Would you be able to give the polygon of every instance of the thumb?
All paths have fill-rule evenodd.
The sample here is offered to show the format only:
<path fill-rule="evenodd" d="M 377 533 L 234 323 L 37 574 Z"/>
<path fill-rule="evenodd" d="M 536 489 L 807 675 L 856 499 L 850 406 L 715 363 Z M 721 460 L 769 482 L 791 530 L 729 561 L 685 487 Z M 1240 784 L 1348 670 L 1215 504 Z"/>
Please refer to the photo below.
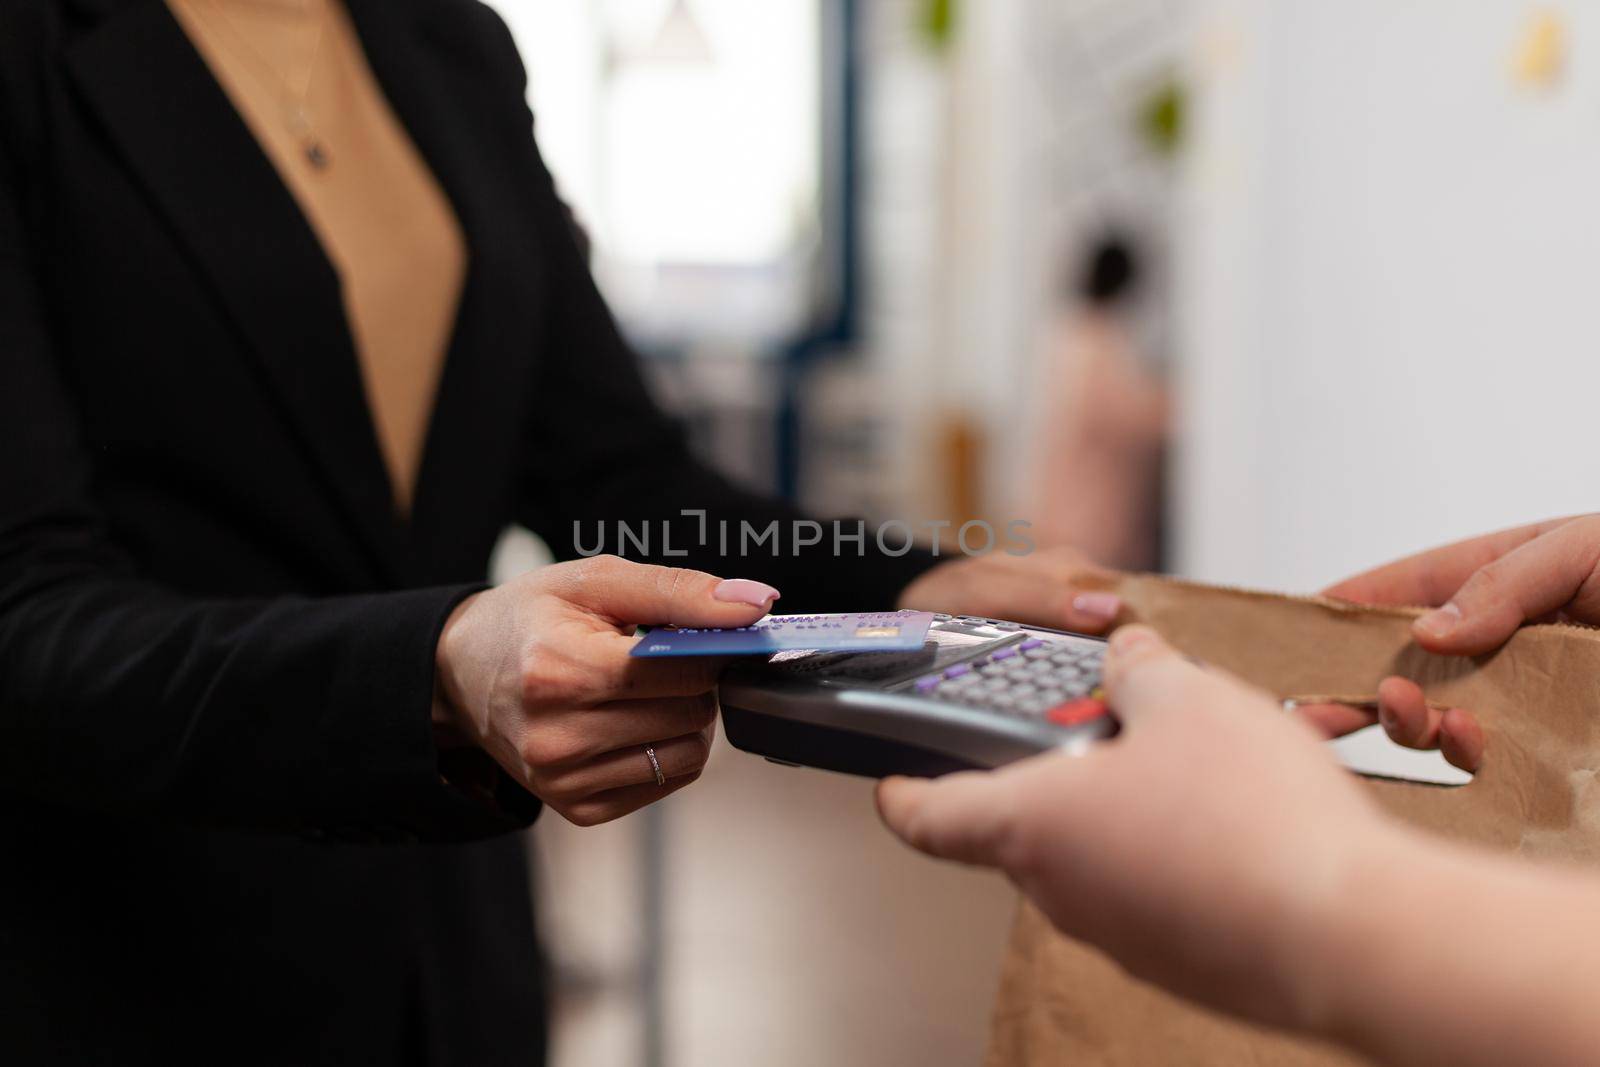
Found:
<path fill-rule="evenodd" d="M 1444 606 L 1415 620 L 1412 631 L 1420 644 L 1434 652 L 1469 655 L 1490 651 L 1505 641 L 1525 622 L 1565 607 L 1586 620 L 1600 599 L 1600 519 L 1588 517 L 1565 523 L 1525 543 L 1472 573 Z"/>
<path fill-rule="evenodd" d="M 1017 805 L 1012 802 L 1013 782 L 1007 773 L 970 771 L 953 774 L 936 780 L 893 777 L 881 781 L 875 794 L 879 813 L 887 827 L 911 847 L 936 857 L 985 866 L 999 866 L 1012 834 L 1012 824 Z"/>
<path fill-rule="evenodd" d="M 567 600 L 619 623 L 697 627 L 737 627 L 749 625 L 765 615 L 780 595 L 778 589 L 750 579 L 722 579 L 702 571 L 635 563 L 613 556 L 596 556 L 566 574 L 560 594 Z"/>
<path fill-rule="evenodd" d="M 1152 628 L 1136 625 L 1121 628 L 1111 636 L 1104 664 L 1104 682 L 1110 707 L 1126 731 L 1139 728 L 1140 722 L 1173 713 L 1227 705 L 1228 700 L 1248 691 L 1243 686 L 1224 676 L 1202 668 L 1166 643 Z"/>

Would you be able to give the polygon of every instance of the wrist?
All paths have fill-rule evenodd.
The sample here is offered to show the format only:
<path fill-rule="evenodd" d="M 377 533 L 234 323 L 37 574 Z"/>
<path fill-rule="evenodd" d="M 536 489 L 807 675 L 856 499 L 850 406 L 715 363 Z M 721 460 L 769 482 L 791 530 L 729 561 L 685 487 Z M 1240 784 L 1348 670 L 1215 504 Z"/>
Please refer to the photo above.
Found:
<path fill-rule="evenodd" d="M 460 707 L 457 665 L 460 659 L 461 619 L 481 593 L 474 593 L 461 600 L 452 610 L 441 629 L 435 648 L 434 690 L 431 711 L 431 716 L 436 736 L 444 743 L 465 744 Z"/>
<path fill-rule="evenodd" d="M 1330 876 L 1306 898 L 1293 919 L 1294 934 L 1285 939 L 1288 951 L 1280 963 L 1285 988 L 1290 994 L 1291 1026 L 1345 1046 L 1365 1047 L 1379 976 L 1389 970 L 1389 955 L 1407 943 L 1404 929 L 1415 917 L 1402 901 L 1419 879 L 1429 880 L 1424 870 L 1433 849 L 1429 840 L 1381 817 L 1372 820 L 1343 851 Z"/>

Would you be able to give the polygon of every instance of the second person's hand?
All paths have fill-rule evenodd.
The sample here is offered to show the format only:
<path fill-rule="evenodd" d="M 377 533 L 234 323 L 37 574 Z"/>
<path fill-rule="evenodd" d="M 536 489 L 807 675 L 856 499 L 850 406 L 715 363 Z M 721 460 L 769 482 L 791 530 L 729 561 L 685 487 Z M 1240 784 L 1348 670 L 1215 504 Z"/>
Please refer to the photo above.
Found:
<path fill-rule="evenodd" d="M 1122 608 L 1121 598 L 1109 590 L 1115 574 L 1092 564 L 1080 551 L 1063 545 L 1015 557 L 1003 552 L 948 560 L 926 571 L 903 590 L 897 606 L 901 608 L 987 617 L 1092 634 L 1102 633 L 1112 625 Z"/>
<path fill-rule="evenodd" d="M 1600 515 L 1551 520 L 1479 536 L 1416 554 L 1349 578 L 1324 591 L 1326 596 L 1367 604 L 1423 606 L 1435 609 L 1414 621 L 1412 631 L 1418 644 L 1432 652 L 1450 655 L 1476 655 L 1494 650 L 1526 622 L 1560 619 L 1600 624 Z M 1414 682 L 1399 677 L 1388 679 L 1379 687 L 1377 717 L 1392 741 L 1414 749 L 1439 748 L 1450 763 L 1475 772 L 1484 758 L 1484 739 L 1480 725 L 1467 710 L 1431 708 Z M 1373 714 L 1345 706 L 1320 705 L 1303 708 L 1302 713 L 1328 736 L 1339 736 L 1372 723 Z"/>
<path fill-rule="evenodd" d="M 944 858 L 1001 868 L 1062 931 L 1099 946 L 1134 974 L 1208 1005 L 1277 1025 L 1311 1025 L 1329 989 L 1310 961 L 1320 960 L 1329 917 L 1361 894 L 1362 870 L 1395 847 L 1396 833 L 1312 732 L 1260 691 L 1191 663 L 1146 627 L 1125 627 L 1113 635 L 1105 666 L 1106 692 L 1123 730 L 1080 756 L 1047 753 L 993 772 L 966 772 L 934 780 L 890 778 L 879 787 L 878 806 L 889 828 L 917 849 Z"/>
<path fill-rule="evenodd" d="M 934 781 L 889 779 L 879 789 L 879 807 L 891 830 L 925 853 L 1003 869 L 1057 927 L 1104 950 L 1132 973 L 1212 1008 L 1348 1046 L 1374 1062 L 1411 1065 L 1591 1064 L 1599 1033 L 1592 1002 L 1600 956 L 1591 927 L 1596 882 L 1592 875 L 1461 848 L 1384 817 L 1311 731 L 1264 694 L 1187 660 L 1143 627 L 1128 627 L 1114 635 L 1106 663 L 1106 688 L 1123 733 L 1080 756 L 1045 754 L 994 772 L 958 774 Z"/>
<path fill-rule="evenodd" d="M 630 658 L 635 624 L 742 627 L 765 616 L 779 593 L 770 586 L 744 579 L 723 580 L 704 572 L 632 563 L 608 555 L 545 567 L 466 599 L 451 615 L 438 642 L 436 722 L 482 748 L 516 781 L 570 821 L 586 826 L 614 819 L 657 800 L 697 779 L 708 757 L 718 709 L 714 690 L 723 660 Z"/>

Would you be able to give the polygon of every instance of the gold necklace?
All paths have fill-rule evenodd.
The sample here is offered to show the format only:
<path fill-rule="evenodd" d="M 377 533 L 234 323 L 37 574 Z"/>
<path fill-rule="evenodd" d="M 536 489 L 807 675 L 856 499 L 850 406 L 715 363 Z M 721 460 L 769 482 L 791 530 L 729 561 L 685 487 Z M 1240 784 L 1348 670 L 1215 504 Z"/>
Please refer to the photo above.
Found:
<path fill-rule="evenodd" d="M 199 20 L 221 33 L 212 34 L 217 43 L 240 61 L 249 77 L 279 101 L 285 124 L 291 134 L 300 144 L 303 156 L 314 169 L 325 170 L 332 162 L 331 156 L 324 141 L 318 134 L 308 106 L 309 95 L 325 31 L 328 11 L 327 3 L 323 2 L 311 27 L 309 54 L 302 73 L 295 79 L 293 71 L 281 75 L 272 62 L 250 43 L 242 30 L 238 29 L 217 0 L 184 0 L 195 15 L 202 6 L 211 11 Z M 303 5 L 309 9 L 312 0 Z M 232 45 L 224 38 L 232 38 Z"/>

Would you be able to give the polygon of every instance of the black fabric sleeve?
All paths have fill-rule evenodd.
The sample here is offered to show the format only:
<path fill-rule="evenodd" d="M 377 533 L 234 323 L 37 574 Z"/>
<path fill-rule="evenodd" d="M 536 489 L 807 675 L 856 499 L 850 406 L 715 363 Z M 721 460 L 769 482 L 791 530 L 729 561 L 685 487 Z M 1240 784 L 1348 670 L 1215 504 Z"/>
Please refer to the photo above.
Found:
<path fill-rule="evenodd" d="M 38 296 L 14 155 L 0 142 L 0 694 L 0 787 L 60 803 L 202 823 L 357 839 L 470 839 L 512 829 L 530 822 L 538 803 L 525 795 L 507 810 L 480 804 L 440 780 L 430 720 L 436 638 L 449 612 L 471 586 L 318 600 L 210 601 L 191 599 L 147 580 L 108 535 L 91 493 L 92 464 L 53 355 Z"/>
<path fill-rule="evenodd" d="M 633 558 L 765 581 L 781 589 L 784 611 L 891 610 L 902 587 L 937 562 L 928 550 L 908 546 L 911 530 L 899 526 L 882 532 L 855 520 L 818 520 L 781 501 L 739 488 L 692 456 L 683 427 L 663 413 L 648 393 L 636 355 L 622 337 L 593 281 L 570 222 L 532 137 L 533 119 L 521 102 L 525 76 L 504 25 L 491 16 L 493 28 L 505 38 L 492 49 L 525 117 L 521 151 L 535 203 L 536 241 L 546 258 L 544 305 L 548 314 L 522 469 L 519 520 L 540 535 L 561 559 L 601 549 Z M 635 534 L 631 539 L 618 534 L 619 522 Z M 818 544 L 800 545 L 820 533 Z"/>

